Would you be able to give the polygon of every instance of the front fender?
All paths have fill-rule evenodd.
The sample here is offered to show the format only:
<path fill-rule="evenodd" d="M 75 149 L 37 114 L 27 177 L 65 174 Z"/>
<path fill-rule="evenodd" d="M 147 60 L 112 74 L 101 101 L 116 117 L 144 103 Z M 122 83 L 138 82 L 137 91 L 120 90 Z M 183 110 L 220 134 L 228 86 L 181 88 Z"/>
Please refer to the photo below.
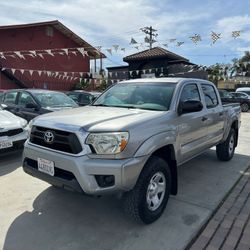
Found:
<path fill-rule="evenodd" d="M 134 156 L 137 157 L 145 156 L 146 155 L 150 156 L 151 155 L 157 150 L 167 145 L 173 144 L 175 150 L 176 148 L 176 132 L 174 131 L 166 131 L 152 136 L 143 142 L 137 150 Z M 176 156 L 176 151 L 175 154 Z"/>

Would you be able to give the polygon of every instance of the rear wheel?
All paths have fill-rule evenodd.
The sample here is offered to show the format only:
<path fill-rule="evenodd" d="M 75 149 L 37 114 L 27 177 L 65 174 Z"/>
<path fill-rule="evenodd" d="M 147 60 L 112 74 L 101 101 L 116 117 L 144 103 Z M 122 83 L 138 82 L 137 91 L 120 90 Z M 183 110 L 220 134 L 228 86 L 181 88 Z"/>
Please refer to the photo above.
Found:
<path fill-rule="evenodd" d="M 231 160 L 234 154 L 236 143 L 236 133 L 234 129 L 231 129 L 227 138 L 226 141 L 216 146 L 216 150 L 217 158 L 222 161 L 227 161 Z"/>
<path fill-rule="evenodd" d="M 162 159 L 156 156 L 152 156 L 145 165 L 143 170 L 133 190 L 128 192 L 124 195 L 124 208 L 126 213 L 135 220 L 142 223 L 148 224 L 153 222 L 159 218 L 163 212 L 167 204 L 169 197 L 170 193 L 171 181 L 171 176 L 169 167 L 167 163 Z"/>
<path fill-rule="evenodd" d="M 242 103 L 241 106 L 241 111 L 244 112 L 248 112 L 249 108 L 248 104 L 246 103 Z"/>

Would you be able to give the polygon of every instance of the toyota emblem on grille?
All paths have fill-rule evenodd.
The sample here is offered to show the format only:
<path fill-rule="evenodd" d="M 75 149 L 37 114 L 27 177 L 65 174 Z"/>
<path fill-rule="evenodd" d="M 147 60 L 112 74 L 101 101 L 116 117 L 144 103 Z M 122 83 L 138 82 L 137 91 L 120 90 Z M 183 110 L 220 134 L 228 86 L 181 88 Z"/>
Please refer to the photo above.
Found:
<path fill-rule="evenodd" d="M 46 131 L 44 135 L 44 141 L 47 143 L 52 144 L 54 141 L 54 134 L 50 131 Z"/>

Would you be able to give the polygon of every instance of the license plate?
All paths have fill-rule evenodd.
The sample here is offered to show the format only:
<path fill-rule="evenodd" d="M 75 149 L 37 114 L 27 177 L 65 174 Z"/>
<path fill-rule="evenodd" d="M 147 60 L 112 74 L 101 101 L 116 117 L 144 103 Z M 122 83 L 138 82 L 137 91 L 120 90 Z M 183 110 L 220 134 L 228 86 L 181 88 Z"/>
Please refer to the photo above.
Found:
<path fill-rule="evenodd" d="M 39 158 L 37 159 L 38 161 L 38 170 L 49 175 L 54 176 L 54 163 L 55 162 L 51 161 L 45 159 Z"/>
<path fill-rule="evenodd" d="M 0 144 L 0 149 L 2 149 L 9 148 L 13 146 L 13 142 L 11 141 L 1 141 Z"/>

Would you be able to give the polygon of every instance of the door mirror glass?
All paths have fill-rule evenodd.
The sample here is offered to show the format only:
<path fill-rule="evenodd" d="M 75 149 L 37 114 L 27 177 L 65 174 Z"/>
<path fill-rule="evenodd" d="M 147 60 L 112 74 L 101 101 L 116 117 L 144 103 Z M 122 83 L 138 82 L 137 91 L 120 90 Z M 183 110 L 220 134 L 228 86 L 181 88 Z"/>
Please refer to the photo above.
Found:
<path fill-rule="evenodd" d="M 203 105 L 202 105 L 201 101 L 194 100 L 190 100 L 188 101 L 180 102 L 178 109 L 178 114 L 180 115 L 185 113 L 198 112 L 202 110 L 203 109 Z"/>

